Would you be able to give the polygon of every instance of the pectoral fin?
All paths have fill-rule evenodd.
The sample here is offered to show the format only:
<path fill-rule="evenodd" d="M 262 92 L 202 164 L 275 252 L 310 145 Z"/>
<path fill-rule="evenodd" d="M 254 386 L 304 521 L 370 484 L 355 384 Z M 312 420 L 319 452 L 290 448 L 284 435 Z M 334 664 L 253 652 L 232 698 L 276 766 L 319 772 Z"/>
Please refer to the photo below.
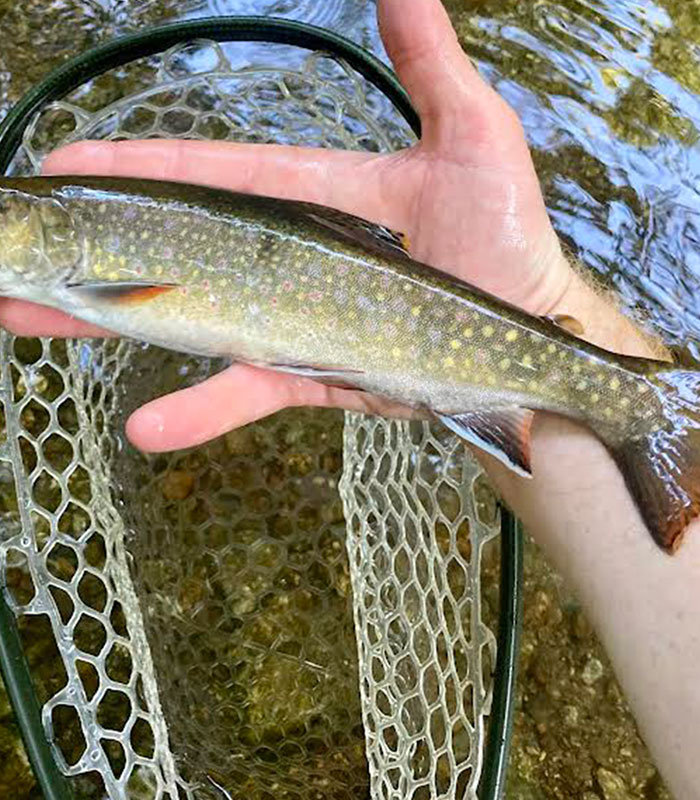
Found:
<path fill-rule="evenodd" d="M 492 455 L 518 474 L 525 477 L 531 477 L 530 460 L 530 434 L 534 411 L 515 407 L 490 411 L 475 411 L 454 415 L 436 414 L 444 425 L 466 441 Z"/>
<path fill-rule="evenodd" d="M 116 304 L 139 304 L 148 302 L 176 288 L 177 284 L 157 284 L 133 282 L 100 282 L 94 283 L 71 284 L 67 287 L 70 292 L 75 293 L 87 300 Z"/>

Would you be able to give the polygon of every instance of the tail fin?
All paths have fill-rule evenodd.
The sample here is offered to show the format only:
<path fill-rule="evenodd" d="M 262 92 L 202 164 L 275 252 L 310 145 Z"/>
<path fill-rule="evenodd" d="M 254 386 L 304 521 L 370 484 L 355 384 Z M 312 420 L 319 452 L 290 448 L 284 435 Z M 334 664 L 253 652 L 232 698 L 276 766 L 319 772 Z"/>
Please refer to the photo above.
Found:
<path fill-rule="evenodd" d="M 700 373 L 683 370 L 669 370 L 666 366 L 650 379 L 660 391 L 661 415 L 652 431 L 645 436 L 631 439 L 611 450 L 623 474 L 629 489 L 655 541 L 670 554 L 680 546 L 687 524 L 700 513 Z"/>

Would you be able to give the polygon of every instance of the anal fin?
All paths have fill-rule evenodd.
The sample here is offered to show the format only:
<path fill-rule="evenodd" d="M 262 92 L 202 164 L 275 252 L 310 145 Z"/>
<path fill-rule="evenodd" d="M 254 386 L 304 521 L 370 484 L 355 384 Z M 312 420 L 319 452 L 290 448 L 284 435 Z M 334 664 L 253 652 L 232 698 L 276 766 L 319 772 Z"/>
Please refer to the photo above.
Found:
<path fill-rule="evenodd" d="M 474 411 L 451 415 L 436 413 L 444 425 L 466 441 L 492 455 L 516 473 L 524 477 L 531 477 L 530 458 L 530 434 L 534 411 L 527 409 L 514 407 L 497 409 L 492 411 Z"/>

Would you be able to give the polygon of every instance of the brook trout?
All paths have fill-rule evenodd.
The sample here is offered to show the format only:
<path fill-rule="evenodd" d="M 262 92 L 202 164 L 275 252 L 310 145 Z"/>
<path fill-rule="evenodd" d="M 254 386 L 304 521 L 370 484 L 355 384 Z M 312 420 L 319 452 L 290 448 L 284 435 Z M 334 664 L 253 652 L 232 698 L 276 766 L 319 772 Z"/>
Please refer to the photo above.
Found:
<path fill-rule="evenodd" d="M 586 424 L 612 452 L 654 540 L 669 553 L 678 547 L 686 525 L 700 511 L 700 374 L 663 362 L 619 356 L 585 342 L 547 320 L 528 315 L 456 279 L 410 259 L 397 234 L 350 215 L 312 204 L 237 194 L 195 186 L 141 180 L 63 177 L 0 180 L 0 294 L 53 307 L 125 336 L 196 355 L 221 356 L 367 391 L 415 408 L 427 409 L 463 439 L 492 454 L 521 475 L 530 475 L 529 436 L 534 409 L 550 410 Z"/>

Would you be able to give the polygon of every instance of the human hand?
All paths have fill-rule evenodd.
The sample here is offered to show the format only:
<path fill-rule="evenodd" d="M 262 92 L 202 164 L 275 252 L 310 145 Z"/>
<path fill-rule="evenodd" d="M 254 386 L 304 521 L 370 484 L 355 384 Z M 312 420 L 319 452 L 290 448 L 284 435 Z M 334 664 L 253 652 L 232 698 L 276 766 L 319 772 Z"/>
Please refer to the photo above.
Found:
<path fill-rule="evenodd" d="M 579 318 L 590 337 L 614 350 L 625 324 L 586 287 L 564 259 L 548 217 L 523 133 L 515 114 L 482 79 L 462 51 L 440 0 L 414 0 L 409 18 L 403 0 L 382 0 L 379 5 L 381 31 L 389 54 L 423 121 L 423 138 L 414 148 L 387 155 L 272 146 L 174 140 L 109 143 L 83 142 L 53 153 L 44 164 L 46 173 L 118 175 L 193 182 L 234 190 L 312 201 L 353 213 L 406 233 L 414 258 L 454 274 L 535 314 L 566 313 Z M 366 411 L 389 410 L 375 397 L 238 364 L 198 385 L 156 400 L 136 412 L 128 422 L 127 433 L 136 446 L 151 452 L 195 445 L 288 405 L 331 405 Z M 104 333 L 51 311 L 7 299 L 0 304 L 0 323 L 19 333 L 86 336 Z"/>

